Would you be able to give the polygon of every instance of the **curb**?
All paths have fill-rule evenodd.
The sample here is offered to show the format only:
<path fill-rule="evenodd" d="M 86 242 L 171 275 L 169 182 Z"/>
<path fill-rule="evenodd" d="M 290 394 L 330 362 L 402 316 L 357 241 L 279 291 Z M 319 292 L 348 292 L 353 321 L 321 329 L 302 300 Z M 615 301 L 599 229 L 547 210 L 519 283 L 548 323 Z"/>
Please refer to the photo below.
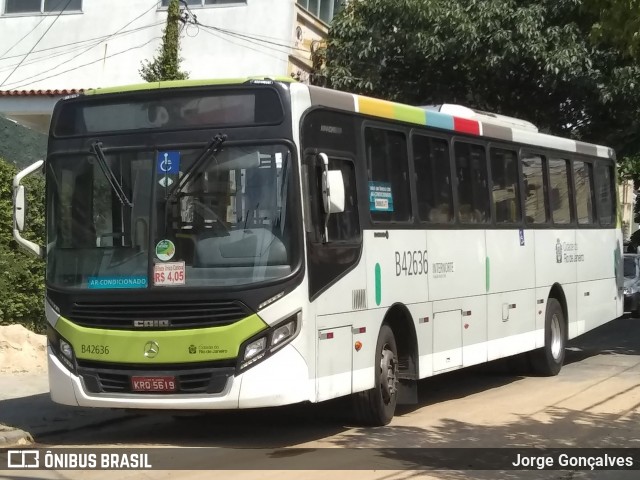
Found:
<path fill-rule="evenodd" d="M 19 429 L 3 425 L 0 424 L 0 448 L 4 448 L 9 447 L 23 445 L 28 445 L 33 443 L 33 438 L 29 433 Z"/>

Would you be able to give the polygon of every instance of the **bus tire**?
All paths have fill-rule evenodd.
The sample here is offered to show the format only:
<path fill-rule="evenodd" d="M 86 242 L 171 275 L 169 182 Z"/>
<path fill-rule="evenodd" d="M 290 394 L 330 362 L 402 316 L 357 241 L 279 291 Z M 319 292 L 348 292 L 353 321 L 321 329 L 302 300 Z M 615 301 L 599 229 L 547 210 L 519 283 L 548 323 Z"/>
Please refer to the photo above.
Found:
<path fill-rule="evenodd" d="M 395 338 L 392 330 L 387 324 L 383 324 L 380 330 L 376 346 L 375 359 L 375 379 L 374 388 L 366 391 L 353 394 L 353 404 L 355 416 L 358 423 L 370 426 L 382 426 L 388 424 L 394 416 L 397 400 L 398 370 L 398 353 Z"/>
<path fill-rule="evenodd" d="M 554 298 L 549 298 L 546 309 L 545 318 L 545 346 L 530 353 L 530 361 L 533 373 L 544 376 L 555 376 L 561 371 L 565 356 L 566 337 L 567 339 L 566 325 L 562 308 L 558 300 Z"/>

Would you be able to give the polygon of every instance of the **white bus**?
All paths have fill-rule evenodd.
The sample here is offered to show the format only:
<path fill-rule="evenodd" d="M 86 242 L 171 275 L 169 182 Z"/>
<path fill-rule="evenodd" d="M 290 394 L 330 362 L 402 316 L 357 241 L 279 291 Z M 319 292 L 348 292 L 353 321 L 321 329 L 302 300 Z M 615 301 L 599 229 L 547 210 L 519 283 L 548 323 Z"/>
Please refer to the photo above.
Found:
<path fill-rule="evenodd" d="M 359 423 L 382 426 L 391 420 L 397 403 L 415 402 L 418 379 L 526 352 L 534 374 L 556 375 L 563 364 L 565 341 L 622 315 L 622 239 L 617 213 L 614 152 L 609 148 L 543 134 L 527 122 L 450 105 L 426 108 L 403 105 L 278 79 L 248 79 L 168 82 L 92 91 L 60 100 L 52 116 L 47 158 L 20 173 L 15 180 L 15 238 L 33 252 L 46 257 L 46 309 L 50 387 L 53 400 L 62 404 L 97 407 L 159 409 L 229 409 L 273 406 L 351 396 Z M 23 176 L 42 169 L 46 177 L 46 247 L 24 241 L 24 187 L 19 184 Z"/>

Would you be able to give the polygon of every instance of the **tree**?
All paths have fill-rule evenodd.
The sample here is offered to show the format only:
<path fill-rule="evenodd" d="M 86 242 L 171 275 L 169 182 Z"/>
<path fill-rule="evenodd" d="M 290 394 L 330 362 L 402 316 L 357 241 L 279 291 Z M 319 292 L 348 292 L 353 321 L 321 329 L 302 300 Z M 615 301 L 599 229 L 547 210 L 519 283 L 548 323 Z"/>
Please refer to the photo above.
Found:
<path fill-rule="evenodd" d="M 631 57 L 640 58 L 640 0 L 584 0 L 584 7 L 587 12 L 597 16 L 598 21 L 593 24 L 592 31 L 593 39 L 598 42 L 605 42 L 622 50 Z"/>
<path fill-rule="evenodd" d="M 0 272 L 0 324 L 20 323 L 36 331 L 43 332 L 45 324 L 44 313 L 44 261 L 22 251 L 12 237 L 13 220 L 12 213 L 13 194 L 12 189 L 12 180 L 17 171 L 13 166 L 0 159 Z M 27 218 L 28 230 L 23 233 L 25 237 L 41 245 L 45 244 L 44 225 L 44 182 L 42 178 L 31 177 L 26 181 L 27 191 Z"/>
<path fill-rule="evenodd" d="M 640 66 L 636 60 L 610 44 L 593 40 L 591 32 L 600 17 L 585 8 L 583 0 L 351 0 L 333 20 L 324 52 L 324 65 L 314 81 L 336 88 L 416 105 L 455 103 L 531 120 L 542 131 L 611 146 L 617 150 L 619 158 L 640 153 Z"/>
<path fill-rule="evenodd" d="M 188 73 L 180 70 L 179 43 L 181 15 L 180 10 L 179 0 L 171 0 L 168 7 L 166 28 L 164 30 L 163 39 L 162 43 L 155 58 L 151 62 L 147 61 L 143 61 L 142 66 L 139 72 L 142 78 L 148 82 L 153 82 L 169 80 L 183 80 L 188 78 Z"/>

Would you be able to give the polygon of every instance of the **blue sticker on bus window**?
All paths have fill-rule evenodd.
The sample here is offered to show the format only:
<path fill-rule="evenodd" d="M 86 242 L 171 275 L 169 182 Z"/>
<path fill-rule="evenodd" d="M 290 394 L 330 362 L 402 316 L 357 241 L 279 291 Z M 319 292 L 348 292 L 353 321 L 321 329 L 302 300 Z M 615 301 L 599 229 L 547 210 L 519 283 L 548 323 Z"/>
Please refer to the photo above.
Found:
<path fill-rule="evenodd" d="M 88 289 L 122 289 L 147 288 L 147 277 L 143 276 L 113 276 L 109 277 L 88 277 Z"/>
<path fill-rule="evenodd" d="M 394 210 L 391 184 L 387 182 L 369 182 L 369 201 L 370 211 L 379 212 L 393 212 Z"/>
<path fill-rule="evenodd" d="M 159 151 L 157 158 L 157 173 L 165 175 L 175 174 L 179 174 L 180 162 L 180 151 Z"/>

